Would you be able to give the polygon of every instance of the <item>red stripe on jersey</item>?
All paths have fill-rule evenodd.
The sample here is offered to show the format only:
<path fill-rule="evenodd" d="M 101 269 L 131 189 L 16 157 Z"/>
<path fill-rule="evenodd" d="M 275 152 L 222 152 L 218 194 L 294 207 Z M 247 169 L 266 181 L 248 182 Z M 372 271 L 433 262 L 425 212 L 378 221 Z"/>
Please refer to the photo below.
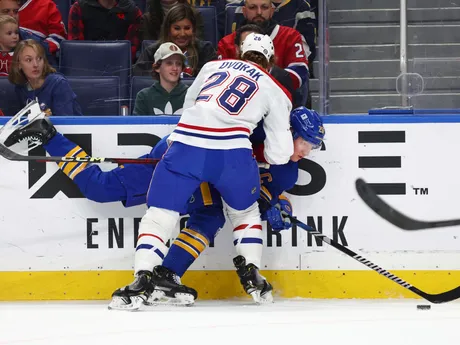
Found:
<path fill-rule="evenodd" d="M 255 229 L 262 230 L 262 226 L 260 225 L 253 225 L 249 228 L 251 229 Z"/>
<path fill-rule="evenodd" d="M 159 237 L 153 234 L 145 233 L 146 234 L 142 234 L 138 236 L 138 241 L 141 237 L 146 236 L 150 236 L 155 238 L 159 240 L 164 244 L 164 241 Z"/>
<path fill-rule="evenodd" d="M 242 224 L 240 225 L 233 229 L 235 230 L 232 231 L 237 231 L 245 229 L 249 224 Z"/>
<path fill-rule="evenodd" d="M 199 130 L 213 132 L 223 132 L 242 131 L 247 133 L 250 134 L 250 130 L 244 127 L 223 128 L 214 128 L 198 126 L 185 124 L 183 123 L 178 123 L 177 126 L 180 127 L 196 130 Z"/>

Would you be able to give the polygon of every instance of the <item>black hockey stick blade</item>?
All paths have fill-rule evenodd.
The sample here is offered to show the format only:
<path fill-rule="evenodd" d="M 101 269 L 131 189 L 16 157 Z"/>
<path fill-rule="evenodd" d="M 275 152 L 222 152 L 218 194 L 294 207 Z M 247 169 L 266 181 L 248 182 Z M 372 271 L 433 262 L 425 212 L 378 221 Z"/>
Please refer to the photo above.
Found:
<path fill-rule="evenodd" d="M 158 162 L 158 160 L 149 158 L 115 158 L 93 157 L 70 157 L 64 156 L 60 157 L 54 156 L 30 156 L 22 155 L 11 150 L 0 142 L 0 155 L 9 160 L 14 161 L 25 161 L 48 162 L 76 162 L 99 163 L 105 163 L 128 164 L 154 164 Z"/>
<path fill-rule="evenodd" d="M 297 225 L 301 228 L 310 233 L 315 237 L 330 245 L 346 255 L 352 258 L 371 269 L 401 286 L 409 290 L 432 303 L 438 304 L 452 301 L 460 298 L 460 286 L 445 292 L 437 294 L 429 294 L 419 289 L 375 264 L 336 241 L 328 237 L 317 230 L 293 217 L 290 217 L 292 223 Z"/>
<path fill-rule="evenodd" d="M 392 207 L 376 194 L 374 190 L 362 179 L 358 178 L 355 183 L 358 194 L 361 198 L 373 211 L 392 224 L 404 230 L 419 230 L 437 228 L 460 225 L 460 219 L 445 220 L 437 221 L 422 221 L 411 218 L 398 211 Z"/>

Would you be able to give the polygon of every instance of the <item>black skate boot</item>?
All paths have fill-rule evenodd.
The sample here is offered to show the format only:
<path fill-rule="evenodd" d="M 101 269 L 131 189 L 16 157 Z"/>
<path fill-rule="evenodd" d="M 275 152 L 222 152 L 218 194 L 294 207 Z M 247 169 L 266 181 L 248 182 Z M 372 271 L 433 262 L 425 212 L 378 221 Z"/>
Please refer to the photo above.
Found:
<path fill-rule="evenodd" d="M 152 281 L 153 291 L 149 300 L 150 303 L 157 304 L 192 305 L 197 297 L 197 291 L 194 289 L 181 284 L 180 277 L 172 271 L 161 265 L 154 267 Z"/>
<path fill-rule="evenodd" d="M 152 273 L 148 271 L 139 271 L 136 275 L 134 282 L 129 285 L 116 290 L 112 295 L 112 300 L 109 305 L 108 309 L 127 310 L 138 310 L 142 304 L 146 304 L 147 301 L 152 291 Z"/>
<path fill-rule="evenodd" d="M 46 144 L 56 133 L 56 129 L 55 128 L 49 119 L 45 117 L 46 118 L 39 118 L 29 123 L 23 127 L 16 130 L 8 136 L 4 143 L 8 147 L 27 139 L 30 142 L 35 146 Z"/>
<path fill-rule="evenodd" d="M 245 291 L 253 298 L 256 303 L 269 303 L 273 302 L 273 297 L 271 292 L 273 289 L 270 283 L 259 273 L 259 270 L 253 263 L 246 265 L 246 260 L 243 256 L 239 255 L 233 259 L 234 264 L 237 269 L 237 273 L 240 279 L 240 281 Z"/>

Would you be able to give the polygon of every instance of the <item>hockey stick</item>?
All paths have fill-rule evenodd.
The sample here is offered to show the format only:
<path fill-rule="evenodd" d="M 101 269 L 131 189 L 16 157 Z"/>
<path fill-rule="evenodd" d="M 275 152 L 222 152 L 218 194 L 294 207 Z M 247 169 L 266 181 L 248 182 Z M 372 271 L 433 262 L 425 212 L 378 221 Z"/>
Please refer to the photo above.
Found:
<path fill-rule="evenodd" d="M 0 155 L 9 160 L 14 161 L 25 161 L 48 162 L 77 162 L 100 163 L 132 164 L 155 164 L 159 162 L 159 159 L 143 158 L 114 158 L 92 157 L 70 157 L 64 156 L 60 157 L 52 156 L 27 156 L 19 154 L 11 150 L 0 142 Z M 269 169 L 270 165 L 267 163 L 258 163 L 259 168 Z"/>
<path fill-rule="evenodd" d="M 0 155 L 9 160 L 14 161 L 25 161 L 48 162 L 77 162 L 100 163 L 105 163 L 128 164 L 156 164 L 159 160 L 148 158 L 114 158 L 92 157 L 70 157 L 64 156 L 60 157 L 56 156 L 28 156 L 19 154 L 11 150 L 1 143 L 0 144 Z"/>
<path fill-rule="evenodd" d="M 419 289 L 380 267 L 337 242 L 331 239 L 320 232 L 293 217 L 290 217 L 291 221 L 303 229 L 310 233 L 315 237 L 319 238 L 324 242 L 328 244 L 361 263 L 403 287 L 409 290 L 432 303 L 438 304 L 448 302 L 460 298 L 460 286 L 445 292 L 437 294 L 429 294 Z"/>
<path fill-rule="evenodd" d="M 363 179 L 357 179 L 355 183 L 358 194 L 361 198 L 373 211 L 392 224 L 404 230 L 418 230 L 436 228 L 460 225 L 460 219 L 456 219 L 440 221 L 422 221 L 410 218 L 395 209 L 389 205 L 375 193 L 375 192 Z"/>

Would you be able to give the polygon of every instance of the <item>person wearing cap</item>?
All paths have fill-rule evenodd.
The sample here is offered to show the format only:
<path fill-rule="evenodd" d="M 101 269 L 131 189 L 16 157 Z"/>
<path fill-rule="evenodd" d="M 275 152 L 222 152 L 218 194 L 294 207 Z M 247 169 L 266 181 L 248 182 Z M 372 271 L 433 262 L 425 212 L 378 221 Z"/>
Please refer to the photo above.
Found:
<path fill-rule="evenodd" d="M 186 93 L 188 87 L 179 80 L 184 67 L 185 56 L 176 44 L 168 42 L 160 45 L 154 56 L 154 62 L 152 66 L 152 76 L 155 81 L 152 86 L 141 90 L 137 95 L 133 115 L 178 115 L 182 114 L 183 106 Z"/>

